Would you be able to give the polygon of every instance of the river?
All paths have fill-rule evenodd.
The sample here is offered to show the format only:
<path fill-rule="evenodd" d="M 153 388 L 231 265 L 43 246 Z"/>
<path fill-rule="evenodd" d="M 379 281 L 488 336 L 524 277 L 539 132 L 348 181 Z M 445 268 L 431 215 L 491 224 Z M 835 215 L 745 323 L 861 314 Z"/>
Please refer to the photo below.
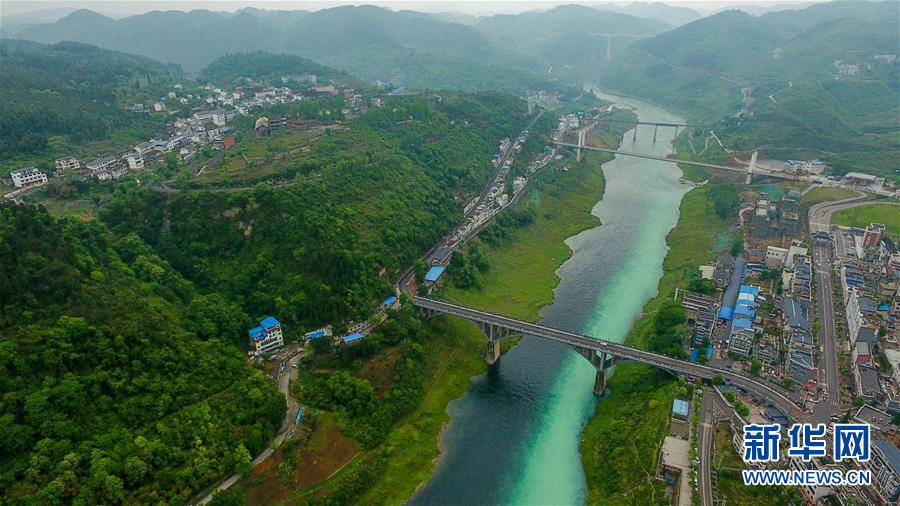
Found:
<path fill-rule="evenodd" d="M 586 490 L 579 449 L 581 430 L 595 410 L 596 398 L 591 394 L 595 371 L 587 361 L 566 346 L 534 337 L 526 337 L 485 374 L 474 379 L 466 394 L 447 408 L 453 419 L 442 436 L 443 452 L 432 477 L 410 502 L 423 505 L 528 504 L 583 504 Z M 646 302 L 655 295 L 666 251 L 665 236 L 677 222 L 680 200 L 690 187 L 678 182 L 682 172 L 672 163 L 621 156 L 603 165 L 607 189 L 592 211 L 603 223 L 566 240 L 574 254 L 557 270 L 560 280 L 553 302 L 540 313 L 544 324 L 621 343 Z M 652 126 L 641 127 L 634 143 L 630 131 L 624 135 L 622 149 L 664 156 L 672 152 L 673 129 L 660 129 L 654 144 Z M 682 118 L 642 101 L 600 95 L 632 108 L 642 121 L 682 123 Z"/>

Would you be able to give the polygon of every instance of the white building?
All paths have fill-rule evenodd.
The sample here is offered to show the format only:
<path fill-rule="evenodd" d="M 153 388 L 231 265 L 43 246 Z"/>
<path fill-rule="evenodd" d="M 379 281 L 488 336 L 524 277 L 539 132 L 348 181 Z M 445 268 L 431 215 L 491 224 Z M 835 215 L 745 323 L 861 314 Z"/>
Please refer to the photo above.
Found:
<path fill-rule="evenodd" d="M 135 146 L 134 150 L 137 154 L 142 156 L 148 153 L 154 149 L 156 140 L 154 139 L 149 140 L 151 141 L 143 142 Z"/>
<path fill-rule="evenodd" d="M 114 157 L 106 157 L 97 159 L 87 163 L 86 167 L 90 172 L 95 173 L 101 171 L 105 171 L 114 167 L 118 164 L 118 160 Z"/>
<path fill-rule="evenodd" d="M 270 316 L 265 318 L 261 321 L 259 326 L 253 328 L 248 331 L 251 343 L 254 347 L 254 354 L 258 356 L 262 355 L 274 349 L 282 347 L 284 344 L 281 323 L 275 318 Z"/>
<path fill-rule="evenodd" d="M 16 188 L 23 188 L 42 185 L 48 182 L 47 176 L 44 172 L 37 168 L 32 166 L 10 172 L 10 176 L 13 184 Z"/>
<path fill-rule="evenodd" d="M 142 156 L 137 154 L 131 154 L 126 157 L 127 166 L 131 170 L 144 170 L 145 166 L 144 160 Z"/>
<path fill-rule="evenodd" d="M 789 250 L 783 248 L 772 246 L 768 246 L 766 252 L 766 266 L 770 268 L 781 267 L 785 265 Z"/>
<path fill-rule="evenodd" d="M 63 157 L 55 160 L 54 166 L 57 171 L 70 170 L 68 169 L 75 170 L 80 169 L 81 166 L 79 161 L 73 157 L 69 156 L 67 157 Z"/>
<path fill-rule="evenodd" d="M 859 305 L 857 289 L 854 287 L 849 289 L 847 300 L 845 305 L 847 322 L 849 337 L 851 346 L 855 345 L 860 330 L 863 322 L 862 314 Z"/>
<path fill-rule="evenodd" d="M 729 351 L 744 357 L 748 356 L 753 345 L 754 335 L 753 329 L 747 329 L 736 329 L 732 332 L 729 343 Z"/>
<path fill-rule="evenodd" d="M 156 102 L 153 104 L 153 108 L 155 112 L 162 112 L 166 111 L 166 105 L 162 102 Z"/>
<path fill-rule="evenodd" d="M 900 498 L 900 450 L 892 442 L 882 439 L 873 439 L 872 444 L 871 459 L 864 465 L 872 472 L 873 478 L 872 487 L 884 502 L 888 504 L 895 504 Z"/>

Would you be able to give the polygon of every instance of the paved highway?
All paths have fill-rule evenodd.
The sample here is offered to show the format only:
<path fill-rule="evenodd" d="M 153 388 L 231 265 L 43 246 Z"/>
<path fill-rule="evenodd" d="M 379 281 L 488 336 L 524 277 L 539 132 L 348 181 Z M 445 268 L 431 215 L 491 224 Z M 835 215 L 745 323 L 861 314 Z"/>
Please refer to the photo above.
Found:
<path fill-rule="evenodd" d="M 516 334 L 531 335 L 563 343 L 578 349 L 588 349 L 606 353 L 620 359 L 629 360 L 651 365 L 676 374 L 710 379 L 719 374 L 725 381 L 742 389 L 756 398 L 772 404 L 792 418 L 799 421 L 805 417 L 801 408 L 780 390 L 778 386 L 724 369 L 692 363 L 651 352 L 568 332 L 550 327 L 522 321 L 507 317 L 458 305 L 417 296 L 413 296 L 412 301 L 418 307 L 474 321 L 498 326 L 512 331 Z"/>
<path fill-rule="evenodd" d="M 835 324 L 832 277 L 834 262 L 831 243 L 821 241 L 811 240 L 812 248 L 812 258 L 816 284 L 816 309 L 820 326 L 818 339 L 822 349 L 822 355 L 819 365 L 819 384 L 826 392 L 826 401 L 817 403 L 813 410 L 813 421 L 817 423 L 828 423 L 831 416 L 840 411 L 840 386 L 838 356 L 838 347 Z M 838 210 L 865 204 L 866 194 L 857 191 L 857 196 L 843 200 L 816 204 L 810 208 L 808 216 L 810 235 L 819 232 L 830 232 L 832 214 Z"/>
<path fill-rule="evenodd" d="M 857 196 L 839 201 L 827 201 L 816 204 L 811 207 L 808 214 L 809 228 L 811 234 L 819 231 L 826 232 L 830 232 L 831 217 L 834 212 L 840 210 L 865 204 L 866 195 L 862 192 L 856 190 Z"/>
<path fill-rule="evenodd" d="M 817 305 L 817 312 L 820 324 L 819 341 L 823 349 L 822 359 L 819 364 L 820 374 L 820 386 L 826 389 L 827 399 L 825 403 L 820 403 L 814 408 L 815 420 L 820 423 L 827 423 L 830 416 L 839 410 L 840 396 L 840 386 L 838 372 L 837 350 L 838 344 L 836 338 L 832 280 L 832 253 L 830 244 L 825 244 L 820 241 L 813 244 L 813 260 L 815 272 Z"/>
<path fill-rule="evenodd" d="M 715 434 L 715 426 L 717 422 L 717 405 L 719 401 L 713 388 L 707 388 L 704 392 L 702 400 L 701 416 L 698 426 L 698 446 L 699 474 L 698 478 L 702 506 L 714 506 L 714 499 L 712 485 L 712 462 L 713 454 L 712 450 Z"/>

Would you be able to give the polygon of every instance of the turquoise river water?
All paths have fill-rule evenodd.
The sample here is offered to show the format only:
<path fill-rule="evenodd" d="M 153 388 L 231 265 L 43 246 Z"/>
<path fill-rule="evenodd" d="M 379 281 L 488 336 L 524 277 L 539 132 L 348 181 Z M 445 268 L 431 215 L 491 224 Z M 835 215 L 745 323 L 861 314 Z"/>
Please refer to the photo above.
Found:
<path fill-rule="evenodd" d="M 466 394 L 448 407 L 453 419 L 442 436 L 443 452 L 432 477 L 410 502 L 423 505 L 530 504 L 582 504 L 585 497 L 585 483 L 579 450 L 580 431 L 594 411 L 597 402 L 592 393 L 594 370 L 585 359 L 563 345 L 527 336 L 484 375 L 475 378 Z M 680 183 L 681 172 L 674 163 L 620 156 L 603 165 L 607 188 L 592 211 L 603 223 L 566 240 L 574 255 L 557 270 L 560 280 L 553 302 L 540 312 L 544 324 L 621 343 L 646 302 L 655 295 L 666 250 L 665 235 L 677 223 L 679 203 L 690 186 Z M 671 154 L 674 129 L 660 129 L 654 144 L 652 126 L 642 126 L 633 143 L 632 132 L 625 133 L 621 149 L 659 155 Z M 632 108 L 642 121 L 682 122 L 681 118 L 638 100 L 601 96 Z"/>

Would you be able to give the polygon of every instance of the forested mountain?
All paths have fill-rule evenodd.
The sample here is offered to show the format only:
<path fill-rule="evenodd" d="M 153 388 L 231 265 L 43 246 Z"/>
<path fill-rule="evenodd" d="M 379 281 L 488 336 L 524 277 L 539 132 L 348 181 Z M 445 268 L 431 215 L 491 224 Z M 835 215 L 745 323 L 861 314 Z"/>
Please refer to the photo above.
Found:
<path fill-rule="evenodd" d="M 143 57 L 121 53 L 73 42 L 63 42 L 48 46 L 22 41 L 4 41 L 0 42 L 0 57 L 3 67 L 0 77 L 0 160 L 14 156 L 38 153 L 46 149 L 51 136 L 63 136 L 73 142 L 82 142 L 107 136 L 117 127 L 125 125 L 152 126 L 148 117 L 125 115 L 118 100 L 153 84 L 167 81 L 181 74 L 180 70 Z"/>
<path fill-rule="evenodd" d="M 760 148 L 773 157 L 822 158 L 840 171 L 857 170 L 891 175 L 900 149 L 896 141 L 898 108 L 896 91 L 900 85 L 898 61 L 890 59 L 900 45 L 900 35 L 896 30 L 899 14 L 894 2 L 830 2 L 798 11 L 782 11 L 755 17 L 740 11 L 723 12 L 631 45 L 604 73 L 601 84 L 620 91 L 646 97 L 679 108 L 694 120 L 716 126 L 716 131 L 727 145 L 740 151 Z"/>
<path fill-rule="evenodd" d="M 555 68 L 556 74 L 582 76 L 595 75 L 600 67 L 608 64 L 612 56 L 629 44 L 643 37 L 660 33 L 668 29 L 668 25 L 659 21 L 577 5 L 564 5 L 545 11 L 533 11 L 515 15 L 498 15 L 486 18 L 476 24 L 479 30 L 502 47 L 534 57 L 547 64 L 567 69 Z M 606 34 L 615 34 L 609 48 Z M 606 58 L 608 48 L 610 59 Z"/>
<path fill-rule="evenodd" d="M 485 181 L 492 168 L 489 161 L 498 139 L 516 132 L 528 122 L 525 102 L 502 94 L 462 95 L 447 92 L 437 98 L 397 98 L 349 123 L 352 130 L 333 133 L 316 141 L 300 164 L 277 176 L 292 177 L 294 182 L 274 190 L 265 185 L 238 193 L 188 193 L 169 195 L 133 187 L 103 210 L 100 218 L 117 234 L 137 233 L 184 275 L 205 290 L 225 294 L 251 314 L 278 314 L 281 321 L 304 328 L 367 317 L 373 304 L 390 293 L 392 278 L 443 236 L 461 215 L 453 195 L 470 194 Z"/>
<path fill-rule="evenodd" d="M 700 13 L 693 9 L 687 7 L 670 5 L 658 2 L 634 2 L 626 5 L 616 4 L 591 4 L 595 8 L 606 11 L 615 12 L 658 21 L 666 24 L 671 27 L 677 27 L 699 19 L 703 17 Z"/>
<path fill-rule="evenodd" d="M 41 42 L 72 40 L 151 57 L 160 61 L 178 63 L 189 71 L 198 71 L 225 54 L 264 51 L 292 53 L 323 62 L 362 78 L 393 82 L 411 87 L 450 88 L 473 90 L 501 89 L 521 93 L 529 89 L 563 87 L 546 78 L 542 65 L 525 57 L 500 50 L 475 28 L 408 11 L 396 12 L 373 6 L 343 6 L 311 12 L 288 12 L 245 9 L 232 13 L 201 11 L 157 11 L 116 20 L 85 10 L 76 11 L 55 23 L 32 26 L 16 34 L 19 38 Z"/>
<path fill-rule="evenodd" d="M 110 504 L 146 502 L 182 503 L 227 473 L 247 470 L 251 456 L 266 446 L 285 414 L 285 401 L 274 385 L 249 366 L 238 346 L 249 318 L 239 308 L 217 295 L 201 295 L 136 235 L 111 236 L 100 224 L 54 219 L 41 207 L 0 204 L 0 370 L 0 412 L 0 486 L 5 504 Z"/>
<path fill-rule="evenodd" d="M 222 85 L 235 85 L 243 83 L 247 79 L 269 83 L 280 84 L 283 76 L 306 74 L 314 74 L 321 81 L 343 77 L 348 78 L 348 74 L 320 64 L 297 55 L 256 52 L 232 54 L 216 59 L 204 70 L 202 75 L 204 80 Z"/>

